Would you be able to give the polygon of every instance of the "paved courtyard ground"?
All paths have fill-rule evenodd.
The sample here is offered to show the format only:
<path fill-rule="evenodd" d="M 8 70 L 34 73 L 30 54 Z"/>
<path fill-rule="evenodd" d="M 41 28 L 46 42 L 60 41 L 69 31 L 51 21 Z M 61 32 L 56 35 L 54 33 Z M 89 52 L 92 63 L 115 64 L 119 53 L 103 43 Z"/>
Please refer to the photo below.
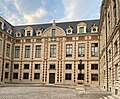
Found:
<path fill-rule="evenodd" d="M 86 92 L 84 92 L 78 91 L 73 88 L 68 88 L 52 87 L 36 87 L 38 86 L 34 87 L 31 86 L 27 87 L 29 86 L 25 87 L 26 86 L 22 87 L 18 86 L 16 87 L 12 87 L 8 86 L 10 87 L 0 87 L 0 99 L 99 99 L 99 98 L 107 95 L 107 93 L 100 90 L 101 89 L 96 88 L 92 88 L 88 87 L 86 88 Z"/>

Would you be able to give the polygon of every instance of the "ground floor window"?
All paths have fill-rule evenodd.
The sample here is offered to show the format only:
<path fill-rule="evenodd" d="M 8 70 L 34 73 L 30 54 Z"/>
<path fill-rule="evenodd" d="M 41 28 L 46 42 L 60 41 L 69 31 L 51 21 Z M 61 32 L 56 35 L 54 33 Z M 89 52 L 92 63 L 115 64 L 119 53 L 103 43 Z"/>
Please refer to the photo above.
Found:
<path fill-rule="evenodd" d="M 40 79 L 40 73 L 34 73 L 34 79 Z"/>
<path fill-rule="evenodd" d="M 73 76 L 69 73 L 66 73 L 65 76 L 65 80 L 71 80 L 71 76 Z"/>
<path fill-rule="evenodd" d="M 18 79 L 18 73 L 13 73 L 13 79 Z"/>
<path fill-rule="evenodd" d="M 29 79 L 29 73 L 23 73 L 23 79 Z"/>
<path fill-rule="evenodd" d="M 84 74 L 78 74 L 78 80 L 84 80 Z"/>
<path fill-rule="evenodd" d="M 98 81 L 98 74 L 91 74 L 91 81 Z"/>
<path fill-rule="evenodd" d="M 5 72 L 5 79 L 8 79 L 9 73 L 10 72 Z"/>

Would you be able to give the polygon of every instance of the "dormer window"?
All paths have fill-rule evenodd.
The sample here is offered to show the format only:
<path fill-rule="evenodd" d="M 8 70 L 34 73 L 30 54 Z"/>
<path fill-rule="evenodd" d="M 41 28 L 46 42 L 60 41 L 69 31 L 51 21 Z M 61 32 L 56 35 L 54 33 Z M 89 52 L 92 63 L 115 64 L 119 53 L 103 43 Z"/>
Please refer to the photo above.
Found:
<path fill-rule="evenodd" d="M 84 33 L 84 27 L 79 27 L 79 33 Z"/>
<path fill-rule="evenodd" d="M 2 29 L 2 22 L 0 22 L 0 29 Z"/>
<path fill-rule="evenodd" d="M 4 29 L 4 21 L 3 23 L 1 19 L 0 21 L 0 29 Z"/>
<path fill-rule="evenodd" d="M 56 29 L 52 29 L 51 34 L 52 37 L 56 37 L 55 36 Z"/>
<path fill-rule="evenodd" d="M 26 27 L 25 30 L 25 36 L 32 36 L 33 34 L 33 28 L 31 27 Z"/>
<path fill-rule="evenodd" d="M 21 37 L 21 33 L 19 32 L 17 32 L 16 35 L 16 37 Z"/>
<path fill-rule="evenodd" d="M 6 31 L 10 34 L 12 33 L 12 29 L 10 28 Z"/>
<path fill-rule="evenodd" d="M 82 22 L 78 24 L 77 27 L 77 31 L 78 35 L 80 33 L 86 33 L 86 28 L 87 24 L 83 22 Z"/>
<path fill-rule="evenodd" d="M 67 34 L 72 34 L 73 29 L 69 26 L 66 30 Z"/>
<path fill-rule="evenodd" d="M 27 31 L 27 36 L 30 36 L 31 32 L 32 31 Z"/>
<path fill-rule="evenodd" d="M 38 29 L 36 32 L 36 36 L 40 36 L 42 32 L 43 31 Z"/>
<path fill-rule="evenodd" d="M 91 28 L 91 33 L 99 32 L 98 31 L 98 27 L 94 24 Z"/>

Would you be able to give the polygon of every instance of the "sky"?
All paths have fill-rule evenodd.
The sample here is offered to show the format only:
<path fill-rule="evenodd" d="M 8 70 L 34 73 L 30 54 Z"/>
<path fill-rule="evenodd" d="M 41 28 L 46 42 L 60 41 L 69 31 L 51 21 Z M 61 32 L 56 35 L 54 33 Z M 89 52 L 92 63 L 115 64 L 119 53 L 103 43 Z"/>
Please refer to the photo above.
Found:
<path fill-rule="evenodd" d="M 102 0 L 0 0 L 0 16 L 1 16 L 13 25 L 33 24 L 38 24 L 51 22 L 54 20 L 56 20 L 56 22 L 72 21 L 85 20 L 95 19 L 99 19 L 100 15 L 100 8 Z"/>

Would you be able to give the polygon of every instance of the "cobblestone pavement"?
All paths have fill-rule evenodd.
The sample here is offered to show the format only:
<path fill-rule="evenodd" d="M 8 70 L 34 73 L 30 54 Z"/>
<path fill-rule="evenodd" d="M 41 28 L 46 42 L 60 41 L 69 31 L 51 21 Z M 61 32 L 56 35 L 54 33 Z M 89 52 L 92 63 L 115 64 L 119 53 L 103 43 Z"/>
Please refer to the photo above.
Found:
<path fill-rule="evenodd" d="M 94 88 L 86 88 L 86 92 L 75 91 L 77 90 L 70 88 L 65 88 L 49 87 L 0 87 L 0 99 L 99 99 L 101 97 L 106 95 L 106 93 L 99 90 L 100 89 Z"/>

